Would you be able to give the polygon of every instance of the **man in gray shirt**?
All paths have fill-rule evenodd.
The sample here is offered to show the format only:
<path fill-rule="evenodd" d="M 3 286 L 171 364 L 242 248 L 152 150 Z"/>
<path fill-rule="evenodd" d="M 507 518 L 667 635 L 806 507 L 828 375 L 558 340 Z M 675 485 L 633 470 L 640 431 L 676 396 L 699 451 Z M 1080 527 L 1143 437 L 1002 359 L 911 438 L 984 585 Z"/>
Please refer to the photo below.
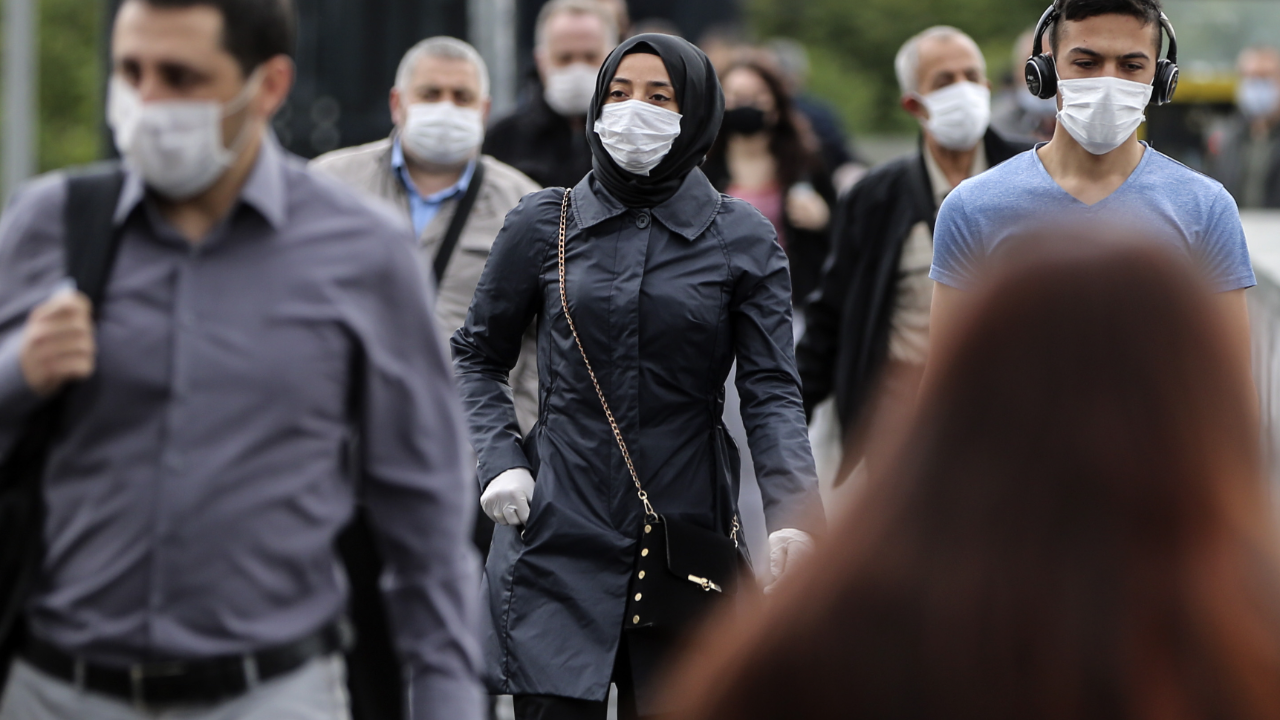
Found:
<path fill-rule="evenodd" d="M 44 477 L 46 548 L 42 574 L 26 612 L 30 635 L 0 700 L 0 720 L 137 720 L 182 707 L 184 718 L 274 720 L 348 717 L 335 629 L 348 593 L 332 544 L 361 499 L 387 563 L 382 585 L 406 680 L 408 717 L 472 720 L 482 709 L 474 631 L 478 573 L 469 535 L 474 497 L 449 365 L 434 326 L 429 289 L 414 258 L 413 235 L 404 219 L 366 205 L 283 152 L 267 128 L 292 85 L 294 10 L 288 0 L 125 0 L 113 25 L 109 120 L 127 169 L 114 218 L 121 244 L 95 325 L 87 298 L 63 286 L 65 175 L 40 178 L 18 194 L 0 222 L 0 455 L 10 450 L 33 409 L 71 381 L 64 426 L 53 445 Z"/>

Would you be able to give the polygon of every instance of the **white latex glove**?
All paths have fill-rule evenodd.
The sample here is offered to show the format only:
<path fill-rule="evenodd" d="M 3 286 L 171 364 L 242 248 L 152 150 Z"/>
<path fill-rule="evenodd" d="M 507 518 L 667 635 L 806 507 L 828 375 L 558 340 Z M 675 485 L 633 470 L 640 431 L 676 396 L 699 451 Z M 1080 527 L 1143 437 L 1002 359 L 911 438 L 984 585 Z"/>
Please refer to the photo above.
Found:
<path fill-rule="evenodd" d="M 794 571 L 795 567 L 803 564 L 805 558 L 813 552 L 814 540 L 808 533 L 795 529 L 782 529 L 769 535 L 770 557 L 770 566 L 773 582 L 764 589 L 766 593 L 771 592 L 783 576 Z"/>
<path fill-rule="evenodd" d="M 535 488 L 535 480 L 526 468 L 513 468 L 498 475 L 489 484 L 480 497 L 480 502 L 485 513 L 499 525 L 524 525 L 528 518 L 530 510 L 530 504 Z"/>

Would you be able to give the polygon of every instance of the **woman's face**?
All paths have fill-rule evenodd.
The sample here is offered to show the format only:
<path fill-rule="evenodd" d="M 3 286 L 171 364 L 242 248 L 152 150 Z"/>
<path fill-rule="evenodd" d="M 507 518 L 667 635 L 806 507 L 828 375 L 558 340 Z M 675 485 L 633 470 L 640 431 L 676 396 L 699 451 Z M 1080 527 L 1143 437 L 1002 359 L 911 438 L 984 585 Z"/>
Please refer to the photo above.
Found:
<path fill-rule="evenodd" d="M 624 57 L 618 67 L 614 77 L 609 86 L 605 104 L 623 102 L 634 99 L 643 101 L 674 112 L 680 112 L 680 107 L 674 96 L 674 89 L 665 66 L 661 58 L 655 55 L 644 53 L 635 53 Z"/>
<path fill-rule="evenodd" d="M 776 119 L 777 102 L 765 80 L 757 73 L 748 67 L 740 67 L 732 70 L 724 77 L 723 84 L 726 111 L 741 107 L 754 107 L 764 112 L 767 120 L 771 123 Z"/>

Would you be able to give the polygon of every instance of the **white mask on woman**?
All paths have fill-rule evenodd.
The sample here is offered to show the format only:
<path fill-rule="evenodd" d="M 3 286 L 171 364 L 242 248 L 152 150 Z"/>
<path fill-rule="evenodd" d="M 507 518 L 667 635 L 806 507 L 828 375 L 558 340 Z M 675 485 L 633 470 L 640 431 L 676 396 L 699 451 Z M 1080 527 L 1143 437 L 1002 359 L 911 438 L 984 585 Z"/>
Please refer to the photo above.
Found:
<path fill-rule="evenodd" d="M 584 63 L 575 63 L 568 66 L 547 72 L 544 100 L 558 114 L 564 117 L 580 117 L 586 114 L 594 96 L 598 69 Z"/>
<path fill-rule="evenodd" d="M 680 133 L 681 114 L 638 100 L 604 104 L 594 129 L 609 155 L 619 167 L 634 174 L 648 176 L 651 170 L 656 167 L 669 152 Z"/>
<path fill-rule="evenodd" d="M 448 166 L 460 165 L 474 157 L 484 139 L 483 113 L 478 109 L 459 107 L 450 101 L 429 103 L 416 103 L 408 106 L 406 121 L 401 133 L 401 141 L 405 150 L 414 158 L 426 163 Z"/>
<path fill-rule="evenodd" d="M 1103 155 L 1116 149 L 1133 134 L 1145 119 L 1144 113 L 1153 92 L 1153 85 L 1111 77 L 1059 80 L 1059 87 L 1063 105 L 1057 116 L 1064 129 L 1087 151 L 1095 155 Z"/>
<path fill-rule="evenodd" d="M 929 112 L 929 118 L 923 122 L 923 126 L 942 147 L 955 151 L 966 151 L 974 149 L 986 133 L 990 122 L 990 90 L 984 85 L 965 81 L 952 84 L 918 98 Z"/>
<path fill-rule="evenodd" d="M 250 137 L 250 123 L 247 119 L 230 148 L 223 145 L 222 120 L 244 108 L 260 84 L 261 75 L 255 72 L 238 95 L 225 105 L 215 100 L 183 100 L 143 102 L 137 89 L 119 77 L 113 76 L 108 89 L 107 121 L 112 130 L 115 144 L 126 164 L 138 172 L 152 190 L 171 200 L 186 200 L 201 194 L 221 178 L 247 145 Z"/>

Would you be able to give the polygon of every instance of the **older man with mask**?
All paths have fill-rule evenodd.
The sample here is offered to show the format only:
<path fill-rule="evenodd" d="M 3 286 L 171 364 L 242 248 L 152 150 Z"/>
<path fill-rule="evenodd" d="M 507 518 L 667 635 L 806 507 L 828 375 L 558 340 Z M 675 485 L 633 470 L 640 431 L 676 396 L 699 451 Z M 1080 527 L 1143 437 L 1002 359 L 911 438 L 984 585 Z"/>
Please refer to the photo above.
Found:
<path fill-rule="evenodd" d="M 841 438 L 853 441 L 845 446 L 844 471 L 861 459 L 867 419 L 885 415 L 879 409 L 902 408 L 912 402 L 929 347 L 929 317 L 933 283 L 928 277 L 933 255 L 932 228 L 943 198 L 962 181 L 1024 150 L 989 129 L 990 93 L 984 58 L 975 41 L 958 29 L 942 26 L 927 29 L 904 43 L 895 61 L 903 108 L 919 122 L 923 132 L 919 151 L 874 169 L 842 200 L 833 223 L 832 251 L 819 286 L 806 310 L 806 330 L 796 350 L 806 407 L 809 411 L 834 394 Z"/>
<path fill-rule="evenodd" d="M 1208 173 L 1223 184 L 1242 208 L 1280 208 L 1280 50 L 1273 47 L 1250 47 L 1241 52 L 1238 61 L 1240 81 L 1236 92 L 1238 113 L 1220 130 L 1209 138 Z"/>
<path fill-rule="evenodd" d="M 488 72 L 483 59 L 471 45 L 454 38 L 441 36 L 422 40 L 402 58 L 390 96 L 390 108 L 395 127 L 389 138 L 360 146 L 331 152 L 312 160 L 311 168 L 333 176 L 359 190 L 391 202 L 412 221 L 418 239 L 419 255 L 427 273 L 435 275 L 438 290 L 436 313 L 441 338 L 446 341 L 463 324 L 490 248 L 507 214 L 523 196 L 540 188 L 532 180 L 508 165 L 479 153 L 490 105 Z M 511 378 L 521 429 L 528 431 L 537 417 L 538 387 L 533 333 Z"/>
<path fill-rule="evenodd" d="M 475 628 L 479 576 L 468 541 L 476 492 L 467 469 L 458 402 L 405 219 L 358 200 L 281 149 L 268 128 L 293 84 L 296 13 L 290 0 L 124 0 L 113 22 L 108 117 L 125 169 L 90 177 L 44 176 L 18 192 L 0 222 L 0 456 L 11 456 L 52 401 L 62 411 L 32 485 L 44 502 L 35 580 L 21 598 L 4 582 L 5 607 L 21 607 L 26 627 L 0 703 L 2 720 L 145 720 L 178 716 L 192 720 L 330 720 L 348 717 L 342 657 L 347 590 L 333 543 L 360 503 L 383 551 L 386 570 L 381 587 L 404 670 L 406 717 L 472 720 L 482 713 Z M 65 252 L 96 232 L 119 248 L 107 278 L 98 307 L 66 283 L 67 274 L 86 277 Z M 91 232 L 70 232 L 97 208 L 105 210 Z"/>
<path fill-rule="evenodd" d="M 573 187 L 592 169 L 592 160 L 586 137 L 585 117 L 593 95 L 599 68 L 618 41 L 617 12 L 598 0 L 551 0 L 539 11 L 535 31 L 535 60 L 543 91 L 490 128 L 484 146 L 484 152 L 517 168 L 545 187 Z"/>

